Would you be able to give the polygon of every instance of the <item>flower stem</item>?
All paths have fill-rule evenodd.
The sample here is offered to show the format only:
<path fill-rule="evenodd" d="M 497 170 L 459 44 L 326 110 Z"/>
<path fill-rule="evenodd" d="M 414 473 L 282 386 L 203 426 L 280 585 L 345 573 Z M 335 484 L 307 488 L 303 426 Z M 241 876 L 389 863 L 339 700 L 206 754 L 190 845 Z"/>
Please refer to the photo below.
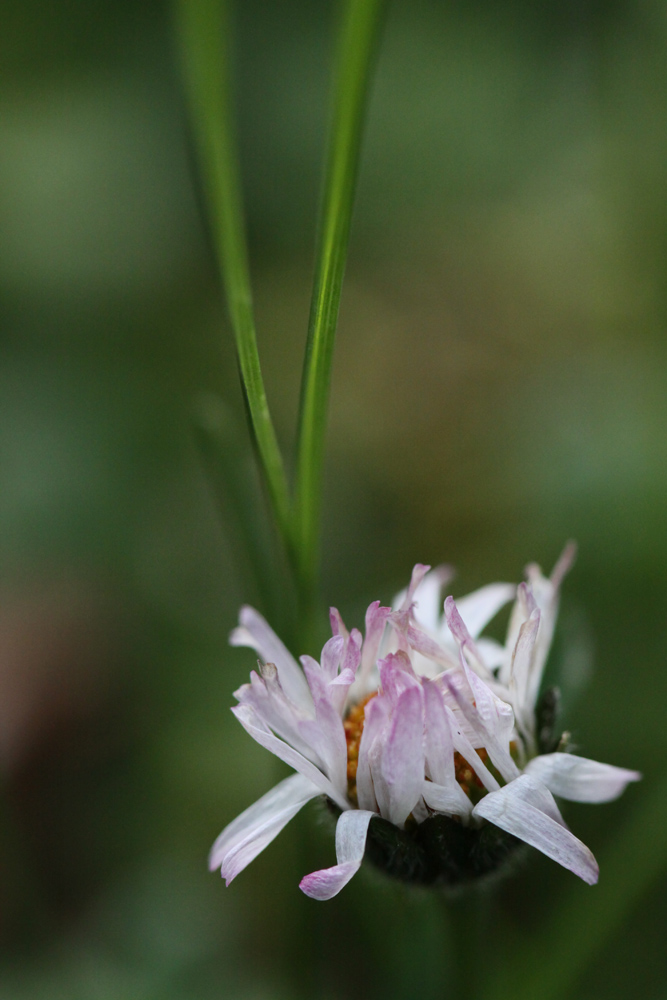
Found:
<path fill-rule="evenodd" d="M 250 283 L 236 139 L 231 94 L 231 26 L 227 0 L 174 0 L 182 66 L 214 240 L 235 340 L 251 428 L 276 521 L 289 556 L 296 564 L 288 484 L 267 401 L 258 354 Z"/>
<path fill-rule="evenodd" d="M 478 889 L 470 888 L 453 897 L 445 898 L 446 915 L 450 931 L 450 944 L 454 977 L 453 990 L 446 990 L 446 996 L 452 1000 L 475 1000 L 479 997 L 480 979 L 480 944 L 482 929 L 484 901 Z"/>
<path fill-rule="evenodd" d="M 315 590 L 318 555 L 326 421 L 334 342 L 346 260 L 365 115 L 372 69 L 385 0 L 346 0 L 334 72 L 333 112 L 319 225 L 314 284 L 302 381 L 298 432 L 296 498 L 297 539 L 302 585 L 311 592 Z"/>

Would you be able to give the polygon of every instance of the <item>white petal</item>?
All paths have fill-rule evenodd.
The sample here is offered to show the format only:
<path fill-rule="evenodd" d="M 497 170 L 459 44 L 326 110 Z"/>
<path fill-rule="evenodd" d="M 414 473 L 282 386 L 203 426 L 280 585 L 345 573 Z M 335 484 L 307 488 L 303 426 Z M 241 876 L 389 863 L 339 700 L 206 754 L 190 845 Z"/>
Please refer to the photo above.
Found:
<path fill-rule="evenodd" d="M 292 747 L 275 736 L 264 724 L 250 707 L 245 705 L 232 707 L 232 711 L 249 734 L 259 743 L 307 778 L 319 788 L 321 792 L 329 796 L 341 809 L 345 810 L 350 808 L 346 798 L 321 771 L 310 761 Z"/>
<path fill-rule="evenodd" d="M 449 721 L 439 689 L 430 681 L 424 679 L 423 684 L 425 707 L 425 752 L 430 776 L 433 782 L 446 787 L 452 787 L 456 784 L 455 773 L 453 739 Z"/>
<path fill-rule="evenodd" d="M 234 646 L 249 646 L 257 651 L 263 659 L 276 665 L 283 690 L 296 706 L 305 711 L 312 710 L 312 701 L 305 676 L 294 658 L 268 624 L 261 614 L 249 606 L 243 606 L 239 618 L 241 627 L 234 630 L 230 636 L 230 644 Z"/>
<path fill-rule="evenodd" d="M 483 587 L 462 598 L 458 599 L 456 603 L 460 614 L 472 637 L 477 638 L 484 628 L 505 604 L 514 598 L 517 589 L 514 585 L 506 583 L 494 583 Z"/>
<path fill-rule="evenodd" d="M 476 639 L 478 649 L 488 671 L 493 671 L 497 668 L 502 665 L 505 659 L 505 650 L 503 646 L 494 640 L 484 637 Z"/>
<path fill-rule="evenodd" d="M 300 887 L 304 893 L 314 899 L 325 900 L 332 898 L 347 884 L 360 867 L 364 856 L 368 827 L 374 813 L 366 810 L 351 810 L 340 814 L 336 830 L 336 852 L 338 864 L 332 868 L 316 871 L 302 879 Z"/>
<path fill-rule="evenodd" d="M 422 793 L 426 804 L 435 811 L 449 815 L 455 815 L 465 818 L 471 814 L 472 808 L 471 802 L 456 781 L 452 786 L 443 786 L 430 781 L 424 781 Z"/>
<path fill-rule="evenodd" d="M 487 795 L 474 807 L 473 816 L 483 818 L 534 847 L 573 872 L 589 884 L 594 884 L 598 878 L 598 866 L 590 850 L 563 825 L 556 804 L 547 788 L 529 775 L 524 774 L 498 791 Z"/>
<path fill-rule="evenodd" d="M 277 835 L 306 802 L 321 794 L 320 789 L 300 774 L 295 774 L 281 782 L 242 813 L 225 828 L 214 843 L 209 856 L 209 867 L 211 871 L 220 867 L 227 884 L 257 856 Z"/>
<path fill-rule="evenodd" d="M 438 630 L 443 608 L 442 589 L 451 579 L 453 575 L 451 567 L 444 565 L 436 568 L 426 575 L 416 589 L 413 596 L 414 605 L 413 616 L 421 626 L 435 633 Z M 401 604 L 406 594 L 402 594 Z"/>
<path fill-rule="evenodd" d="M 533 758 L 524 771 L 544 783 L 554 795 L 574 801 L 593 803 L 612 801 L 621 795 L 628 783 L 642 779 L 640 773 L 591 760 L 571 754 L 558 752 Z"/>
<path fill-rule="evenodd" d="M 534 725 L 533 700 L 529 695 L 532 686 L 530 682 L 534 649 L 540 627 L 541 611 L 536 607 L 525 622 L 521 625 L 515 647 L 512 656 L 509 688 L 516 709 L 519 725 L 529 740 L 532 747 Z"/>

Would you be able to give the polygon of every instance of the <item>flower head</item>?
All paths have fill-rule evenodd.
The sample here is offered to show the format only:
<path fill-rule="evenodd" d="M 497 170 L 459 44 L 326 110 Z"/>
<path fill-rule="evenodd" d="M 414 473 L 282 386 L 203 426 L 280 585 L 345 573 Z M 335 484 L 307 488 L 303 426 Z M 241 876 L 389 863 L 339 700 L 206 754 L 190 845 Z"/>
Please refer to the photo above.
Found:
<path fill-rule="evenodd" d="M 533 846 L 593 885 L 599 873 L 593 854 L 565 825 L 553 795 L 585 803 L 614 800 L 640 774 L 570 754 L 553 733 L 554 699 L 549 692 L 538 702 L 542 676 L 556 621 L 560 585 L 574 557 L 574 546 L 568 546 L 548 579 L 536 565 L 528 566 L 526 584 L 490 584 L 456 602 L 449 596 L 441 605 L 441 593 L 449 572 L 417 564 L 407 589 L 395 598 L 392 609 L 375 602 L 367 609 L 364 636 L 357 629 L 347 630 L 337 609 L 330 610 L 332 636 L 324 645 L 319 662 L 305 655 L 299 665 L 259 613 L 245 606 L 230 640 L 236 646 L 251 646 L 260 656 L 259 669 L 235 694 L 239 704 L 231 709 L 252 738 L 290 765 L 297 773 L 281 782 L 224 829 L 210 852 L 210 868 L 220 868 L 227 884 L 266 847 L 308 800 L 324 795 L 338 815 L 336 834 L 337 865 L 303 877 L 299 887 L 309 896 L 324 900 L 338 893 L 359 868 L 365 855 L 394 876 L 414 883 L 455 885 L 492 873 L 523 843 Z M 480 636 L 489 621 L 514 597 L 505 646 Z"/>

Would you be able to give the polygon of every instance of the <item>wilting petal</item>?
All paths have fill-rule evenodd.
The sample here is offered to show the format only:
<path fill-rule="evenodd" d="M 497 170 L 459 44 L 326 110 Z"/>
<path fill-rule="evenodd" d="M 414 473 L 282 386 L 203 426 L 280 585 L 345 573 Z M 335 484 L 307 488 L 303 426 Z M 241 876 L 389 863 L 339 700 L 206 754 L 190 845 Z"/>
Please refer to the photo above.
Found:
<path fill-rule="evenodd" d="M 444 605 L 446 623 L 454 639 L 461 650 L 465 650 L 474 662 L 475 668 L 480 675 L 489 679 L 490 675 L 484 663 L 483 658 L 464 622 L 459 612 L 453 597 L 447 596 Z"/>
<path fill-rule="evenodd" d="M 453 786 L 443 786 L 430 781 L 424 781 L 422 792 L 425 803 L 433 810 L 450 815 L 457 815 L 464 819 L 470 816 L 473 805 L 456 781 Z"/>
<path fill-rule="evenodd" d="M 436 685 L 425 679 L 422 683 L 424 693 L 425 709 L 425 753 L 431 779 L 437 784 L 450 787 L 456 784 L 455 773 L 453 737 L 442 697 Z"/>
<path fill-rule="evenodd" d="M 308 720 L 300 723 L 300 731 L 305 741 L 313 747 L 325 765 L 327 774 L 336 788 L 345 796 L 347 788 L 347 748 L 343 724 L 340 714 L 327 697 L 316 699 L 316 720 Z"/>
<path fill-rule="evenodd" d="M 335 635 L 326 642 L 322 650 L 321 659 L 321 671 L 324 677 L 328 681 L 332 681 L 337 674 L 344 653 L 345 643 L 345 638 L 341 635 Z M 303 663 L 304 657 L 300 657 Z"/>
<path fill-rule="evenodd" d="M 472 638 L 476 639 L 485 627 L 495 616 L 503 606 L 513 599 L 516 593 L 516 586 L 506 583 L 495 583 L 483 587 L 462 598 L 457 601 L 458 611 Z"/>
<path fill-rule="evenodd" d="M 383 816 L 401 828 L 420 797 L 424 778 L 423 694 L 420 685 L 403 691 L 399 697 L 393 712 L 391 730 L 381 756 L 380 773 L 376 776 L 376 770 L 371 766 L 378 799 L 378 780 L 382 785 L 387 800 Z"/>
<path fill-rule="evenodd" d="M 397 621 L 395 627 L 403 632 L 410 648 L 428 659 L 433 661 L 443 667 L 450 668 L 456 665 L 456 659 L 451 650 L 445 648 L 420 628 L 408 621 L 405 625 Z M 395 620 L 392 615 L 392 622 Z"/>
<path fill-rule="evenodd" d="M 529 775 L 524 774 L 497 791 L 487 795 L 473 808 L 473 816 L 483 818 L 534 847 L 549 857 L 573 872 L 589 884 L 595 884 L 598 879 L 598 866 L 590 850 L 564 826 L 553 797 L 546 787 Z"/>
<path fill-rule="evenodd" d="M 319 765 L 321 761 L 299 734 L 298 727 L 303 716 L 285 696 L 278 681 L 275 664 L 267 664 L 262 667 L 262 677 L 252 670 L 250 684 L 245 684 L 235 692 L 235 696 L 241 704 L 250 706 L 259 718 L 281 738 L 293 745 L 298 751 Z M 314 715 L 314 708 L 311 707 L 309 715 Z"/>
<path fill-rule="evenodd" d="M 229 641 L 232 646 L 249 646 L 255 649 L 266 662 L 271 662 L 276 665 L 283 690 L 289 699 L 304 711 L 312 710 L 312 702 L 306 680 L 296 661 L 262 616 L 250 606 L 243 606 L 239 615 L 240 626 L 231 633 Z"/>
<path fill-rule="evenodd" d="M 485 683 L 468 665 L 461 648 L 461 665 L 469 683 L 473 698 L 471 703 L 453 683 L 451 678 L 446 673 L 443 677 L 462 712 L 472 729 L 483 734 L 483 738 L 479 745 L 485 747 L 492 762 L 506 781 L 511 781 L 519 775 L 519 771 L 509 752 L 509 743 L 514 723 L 514 716 L 510 705 L 495 695 Z"/>
<path fill-rule="evenodd" d="M 377 803 L 371 771 L 370 755 L 376 739 L 382 739 L 382 732 L 389 724 L 389 704 L 386 699 L 375 697 L 366 705 L 364 713 L 364 725 L 360 741 L 358 763 L 356 776 L 357 796 L 358 804 L 361 809 L 377 810 Z"/>
<path fill-rule="evenodd" d="M 611 801 L 619 797 L 629 783 L 641 779 L 641 773 L 577 756 L 572 754 L 556 752 L 535 758 L 528 763 L 525 772 L 543 783 L 555 795 L 574 801 L 596 803 Z"/>
<path fill-rule="evenodd" d="M 488 791 L 496 791 L 500 787 L 498 782 L 483 762 L 470 741 L 462 729 L 449 706 L 444 706 L 449 721 L 455 748 L 467 762 Z M 483 746 L 481 739 L 478 745 Z"/>
<path fill-rule="evenodd" d="M 346 640 L 349 638 L 349 633 L 337 608 L 331 606 L 329 614 L 330 623 L 332 630 L 333 636 L 341 636 Z"/>
<path fill-rule="evenodd" d="M 403 611 L 408 610 L 412 604 L 415 593 L 424 578 L 430 569 L 430 566 L 422 564 L 416 564 L 413 569 L 409 586 L 406 591 L 402 592 L 400 596 L 402 599 L 398 610 Z"/>
<path fill-rule="evenodd" d="M 425 575 L 413 594 L 413 617 L 423 627 L 435 633 L 439 627 L 443 609 L 442 589 L 452 578 L 453 574 L 452 567 L 445 565 L 441 565 Z M 394 606 L 399 608 L 405 599 L 407 591 L 403 593 L 394 599 Z"/>
<path fill-rule="evenodd" d="M 221 873 L 228 884 L 241 871 L 274 839 L 292 817 L 311 799 L 321 794 L 320 789 L 300 774 L 295 774 L 281 782 L 242 813 L 225 828 L 214 843 L 209 856 L 209 867 L 211 872 L 221 866 Z"/>
<path fill-rule="evenodd" d="M 250 707 L 245 705 L 238 705 L 231 709 L 234 714 L 246 730 L 257 742 L 307 778 L 319 788 L 321 792 L 329 796 L 341 809 L 345 810 L 350 808 L 346 798 L 322 772 L 319 768 L 292 747 L 275 736 L 264 724 Z"/>
<path fill-rule="evenodd" d="M 512 654 L 509 689 L 512 696 L 519 726 L 532 744 L 534 721 L 533 703 L 529 696 L 533 654 L 540 626 L 541 614 L 539 608 L 535 607 L 530 616 L 520 627 L 516 644 Z"/>
<path fill-rule="evenodd" d="M 368 827 L 374 813 L 366 810 L 353 810 L 340 814 L 336 830 L 336 852 L 338 864 L 332 868 L 316 871 L 301 880 L 300 887 L 305 894 L 317 900 L 327 900 L 336 895 L 359 870 L 364 856 Z"/>
<path fill-rule="evenodd" d="M 361 679 L 366 680 L 376 663 L 382 638 L 388 618 L 391 613 L 391 608 L 382 607 L 379 601 L 375 601 L 368 607 L 365 618 L 365 636 L 362 649 L 361 664 Z"/>
<path fill-rule="evenodd" d="M 391 653 L 378 663 L 383 693 L 393 705 L 403 691 L 410 687 L 419 687 L 419 682 L 415 676 L 408 655 L 400 649 L 397 653 Z"/>

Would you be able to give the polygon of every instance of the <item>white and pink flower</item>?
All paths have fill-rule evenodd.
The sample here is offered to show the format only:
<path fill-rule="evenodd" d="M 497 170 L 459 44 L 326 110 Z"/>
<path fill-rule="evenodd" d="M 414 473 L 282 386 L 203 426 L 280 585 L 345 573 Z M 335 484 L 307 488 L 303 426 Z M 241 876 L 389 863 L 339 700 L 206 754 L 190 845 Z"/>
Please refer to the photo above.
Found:
<path fill-rule="evenodd" d="M 547 753 L 539 732 L 537 705 L 542 676 L 557 617 L 560 584 L 574 557 L 569 545 L 548 579 L 537 566 L 529 566 L 527 584 L 492 584 L 456 602 L 449 596 L 442 607 L 440 594 L 449 574 L 417 564 L 408 587 L 388 609 L 375 602 L 367 609 L 364 637 L 356 628 L 348 632 L 337 610 L 331 609 L 332 638 L 323 646 L 320 661 L 303 655 L 300 666 L 259 613 L 245 606 L 230 640 L 233 645 L 252 647 L 261 657 L 258 671 L 236 693 L 235 716 L 256 741 L 294 768 L 295 772 L 224 828 L 210 852 L 210 870 L 220 869 L 227 884 L 248 865 L 309 800 L 324 795 L 339 813 L 336 831 L 337 865 L 303 877 L 299 887 L 312 898 L 327 899 L 338 893 L 362 865 L 372 819 L 380 817 L 419 852 L 421 880 L 438 881 L 440 864 L 445 882 L 486 873 L 514 839 L 528 843 L 593 885 L 599 872 L 592 853 L 565 825 L 553 795 L 581 802 L 604 802 L 616 798 L 640 774 L 557 750 Z M 461 849 L 475 856 L 476 840 L 490 824 L 506 844 L 500 853 L 484 849 L 486 869 L 461 857 Z M 505 646 L 479 636 L 486 624 L 515 596 Z M 423 834 L 439 822 L 439 830 L 456 834 L 458 857 L 445 845 L 435 862 Z"/>

